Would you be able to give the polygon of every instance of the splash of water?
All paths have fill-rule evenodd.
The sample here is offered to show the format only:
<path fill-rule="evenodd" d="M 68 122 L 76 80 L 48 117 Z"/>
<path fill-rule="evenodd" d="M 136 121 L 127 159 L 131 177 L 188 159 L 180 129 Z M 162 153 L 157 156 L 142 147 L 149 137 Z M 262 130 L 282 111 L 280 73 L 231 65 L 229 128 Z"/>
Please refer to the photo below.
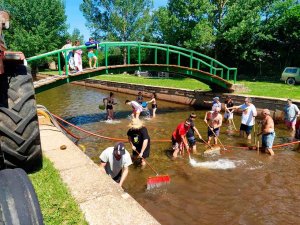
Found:
<path fill-rule="evenodd" d="M 223 170 L 236 168 L 236 165 L 234 161 L 227 159 L 220 159 L 216 161 L 214 161 L 198 162 L 194 159 L 190 159 L 190 164 L 194 167 L 199 167 L 211 169 L 223 169 Z"/>
<path fill-rule="evenodd" d="M 120 120 L 113 120 L 110 119 L 102 121 L 109 124 L 117 124 L 121 122 Z"/>

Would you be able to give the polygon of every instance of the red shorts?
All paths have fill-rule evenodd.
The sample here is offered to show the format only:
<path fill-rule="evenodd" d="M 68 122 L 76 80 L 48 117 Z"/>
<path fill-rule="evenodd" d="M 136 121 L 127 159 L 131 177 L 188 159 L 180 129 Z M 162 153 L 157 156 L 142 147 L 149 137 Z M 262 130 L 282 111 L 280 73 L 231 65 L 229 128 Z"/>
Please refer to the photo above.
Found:
<path fill-rule="evenodd" d="M 296 120 L 292 121 L 285 120 L 285 122 L 286 126 L 291 127 L 296 125 Z"/>

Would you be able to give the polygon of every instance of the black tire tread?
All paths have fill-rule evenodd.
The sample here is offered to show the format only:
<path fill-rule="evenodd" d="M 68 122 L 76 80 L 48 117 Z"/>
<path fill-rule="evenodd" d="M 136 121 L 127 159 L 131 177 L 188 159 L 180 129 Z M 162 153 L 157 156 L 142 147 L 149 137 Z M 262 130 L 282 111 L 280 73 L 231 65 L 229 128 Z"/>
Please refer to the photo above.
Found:
<path fill-rule="evenodd" d="M 30 73 L 24 65 L 18 65 L 13 69 L 9 68 L 10 74 L 5 74 L 0 76 L 0 140 L 1 148 L 4 154 L 4 161 L 7 166 L 12 168 L 19 167 L 24 169 L 28 172 L 42 168 L 42 154 L 40 140 L 36 107 L 32 77 Z"/>

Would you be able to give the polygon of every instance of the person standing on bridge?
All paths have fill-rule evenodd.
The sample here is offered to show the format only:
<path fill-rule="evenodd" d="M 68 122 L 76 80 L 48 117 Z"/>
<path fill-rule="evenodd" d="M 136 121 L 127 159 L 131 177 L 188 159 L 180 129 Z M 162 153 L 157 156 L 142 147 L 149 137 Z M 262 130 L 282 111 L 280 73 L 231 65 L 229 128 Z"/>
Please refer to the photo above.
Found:
<path fill-rule="evenodd" d="M 100 166 L 104 168 L 107 174 L 122 187 L 123 184 L 127 176 L 129 171 L 128 168 L 132 164 L 132 160 L 129 153 L 125 148 L 124 143 L 120 142 L 117 142 L 114 147 L 109 147 L 104 150 L 99 157 L 101 161 L 101 162 Z"/>
<path fill-rule="evenodd" d="M 89 47 L 87 47 L 88 53 L 89 65 L 90 69 L 96 68 L 97 58 L 97 57 L 94 52 L 94 49 L 97 49 L 98 47 L 99 42 L 95 41 L 93 37 L 89 38 L 89 41 L 84 44 L 87 46 L 96 45 L 95 46 Z M 92 68 L 92 63 L 94 60 L 93 66 Z"/>
<path fill-rule="evenodd" d="M 68 67 L 70 72 L 71 67 L 70 69 L 70 67 L 69 62 L 71 58 L 72 56 L 73 58 L 73 51 L 71 50 L 66 50 L 68 51 L 64 51 L 62 52 L 63 58 L 64 59 L 62 63 L 60 64 L 64 65 L 63 68 L 64 73 L 66 71 L 66 67 L 67 65 Z M 66 43 L 62 48 L 63 49 L 67 49 L 72 48 L 72 43 L 70 39 L 68 39 L 67 38 Z M 66 66 L 65 63 L 66 61 L 67 63 L 67 64 Z"/>
<path fill-rule="evenodd" d="M 74 57 L 76 72 L 81 72 L 83 70 L 82 65 L 82 51 L 81 49 L 77 49 L 75 50 L 74 51 Z M 80 46 L 80 41 L 78 40 L 75 41 L 75 46 L 78 46 L 76 47 Z"/>
<path fill-rule="evenodd" d="M 126 99 L 125 104 L 130 105 L 133 109 L 132 115 L 131 113 L 132 118 L 136 118 L 139 119 L 140 114 L 143 110 L 143 108 L 138 102 L 134 101 L 131 101 L 127 100 Z"/>

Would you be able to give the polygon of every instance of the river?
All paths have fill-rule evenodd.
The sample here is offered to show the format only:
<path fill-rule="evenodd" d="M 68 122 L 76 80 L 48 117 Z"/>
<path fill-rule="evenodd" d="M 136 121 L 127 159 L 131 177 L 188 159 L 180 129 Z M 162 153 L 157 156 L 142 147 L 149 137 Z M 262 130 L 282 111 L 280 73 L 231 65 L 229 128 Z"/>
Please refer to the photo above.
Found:
<path fill-rule="evenodd" d="M 299 210 L 300 206 L 300 153 L 293 151 L 294 147 L 290 146 L 275 150 L 275 156 L 271 157 L 266 154 L 258 154 L 254 151 L 242 149 L 229 148 L 224 154 L 206 157 L 199 155 L 193 155 L 193 164 L 187 156 L 173 160 L 169 157 L 172 153 L 170 143 L 151 143 L 151 155 L 148 162 L 162 175 L 168 174 L 171 178 L 171 183 L 167 185 L 147 191 L 146 186 L 147 178 L 156 174 L 148 167 L 142 168 L 131 165 L 128 177 L 123 188 L 130 194 L 163 225 L 200 224 L 214 225 L 225 224 L 251 224 L 255 225 L 264 224 L 300 224 Z M 104 97 L 108 96 L 109 92 L 103 90 L 68 84 L 37 94 L 37 102 L 47 107 L 49 111 L 87 130 L 106 136 L 126 139 L 131 108 L 123 103 L 126 99 L 134 100 L 136 96 L 115 93 L 117 103 L 116 107 L 115 121 L 111 123 L 105 121 L 105 113 L 97 107 Z M 170 139 L 173 130 L 193 112 L 197 113 L 196 126 L 202 135 L 206 139 L 206 126 L 203 121 L 205 110 L 197 110 L 191 107 L 162 101 L 158 101 L 157 117 L 149 120 L 142 117 L 151 139 Z M 86 135 L 71 128 L 73 133 L 84 138 L 77 142 L 86 149 L 86 153 L 95 163 L 99 164 L 99 155 L 106 147 L 113 146 L 114 142 Z M 225 124 L 221 131 L 220 139 L 224 145 L 237 146 L 247 146 L 247 142 L 235 133 L 228 133 Z M 291 140 L 283 124 L 275 124 L 276 135 L 275 144 L 287 143 Z M 208 148 L 201 143 L 197 143 L 198 152 L 202 152 Z M 240 116 L 235 115 L 235 125 L 240 126 Z M 126 144 L 129 151 L 129 144 Z"/>

